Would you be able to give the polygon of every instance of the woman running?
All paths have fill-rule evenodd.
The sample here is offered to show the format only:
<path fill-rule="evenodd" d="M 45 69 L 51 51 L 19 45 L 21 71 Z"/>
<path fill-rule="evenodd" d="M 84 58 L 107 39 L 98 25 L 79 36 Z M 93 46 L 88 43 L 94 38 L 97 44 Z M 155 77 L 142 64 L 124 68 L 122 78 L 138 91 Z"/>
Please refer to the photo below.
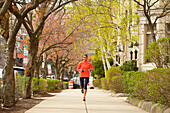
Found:
<path fill-rule="evenodd" d="M 85 61 L 80 62 L 77 68 L 77 71 L 80 72 L 80 80 L 81 88 L 81 92 L 84 93 L 83 101 L 86 101 L 85 96 L 86 98 L 87 88 L 87 84 L 89 83 L 90 71 L 94 71 L 93 70 L 93 67 L 91 63 L 87 61 L 88 57 L 88 56 L 86 53 L 83 57 L 83 60 Z M 84 82 L 85 79 L 85 84 Z M 90 70 L 89 69 L 90 67 Z"/>

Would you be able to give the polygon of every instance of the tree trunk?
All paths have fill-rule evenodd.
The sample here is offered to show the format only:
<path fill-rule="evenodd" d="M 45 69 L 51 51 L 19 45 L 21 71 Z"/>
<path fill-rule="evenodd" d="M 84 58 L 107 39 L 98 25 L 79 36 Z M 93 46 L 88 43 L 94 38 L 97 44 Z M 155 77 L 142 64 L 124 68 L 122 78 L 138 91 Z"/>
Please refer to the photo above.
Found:
<path fill-rule="evenodd" d="M 107 57 L 106 52 L 105 53 L 106 64 L 109 70 L 110 67 L 111 69 L 110 63 Z M 103 50 L 106 51 L 104 47 L 103 46 Z"/>
<path fill-rule="evenodd" d="M 16 41 L 16 36 L 21 26 L 21 21 L 17 21 L 14 27 L 11 32 L 10 31 L 9 37 L 6 41 L 6 50 L 5 54 L 6 52 L 5 66 L 3 72 L 3 93 L 4 91 L 3 96 L 3 104 L 5 107 L 9 107 L 15 105 L 15 84 L 14 73 L 13 66 L 14 62 L 13 61 L 14 49 Z"/>
<path fill-rule="evenodd" d="M 106 78 L 106 70 L 107 72 L 105 61 L 103 53 L 102 56 L 102 60 L 104 68 L 105 76 Z"/>
<path fill-rule="evenodd" d="M 55 68 L 56 72 L 56 79 L 58 79 L 59 81 L 60 77 L 60 73 L 58 67 Z"/>
<path fill-rule="evenodd" d="M 106 63 L 109 70 L 111 67 L 110 63 L 107 57 L 106 59 Z"/>
<path fill-rule="evenodd" d="M 58 77 L 56 77 L 59 81 L 60 77 L 60 65 L 58 59 L 58 54 L 57 57 L 55 64 L 56 69 L 56 73 L 57 75 L 56 76 Z"/>
<path fill-rule="evenodd" d="M 64 76 L 65 70 L 63 68 L 61 74 L 62 74 L 61 78 L 60 82 L 61 80 L 61 84 L 62 90 L 64 86 L 63 85 Z"/>
<path fill-rule="evenodd" d="M 31 97 L 32 92 L 31 94 L 31 88 L 32 80 L 34 72 L 34 68 L 36 60 L 37 57 L 36 57 L 38 50 L 38 40 L 37 42 L 38 39 L 33 36 L 32 35 L 32 40 L 29 41 L 31 41 L 30 44 L 31 45 L 29 50 L 28 63 L 25 70 L 26 70 L 25 73 L 26 77 L 30 77 L 29 78 L 28 84 L 26 90 L 26 94 L 24 98 L 30 99 Z"/>
<path fill-rule="evenodd" d="M 72 68 L 74 67 L 71 67 L 68 73 L 68 80 L 69 82 L 72 76 Z"/>
<path fill-rule="evenodd" d="M 42 57 L 38 59 L 35 65 L 35 70 L 36 68 L 35 73 L 35 75 L 34 76 L 39 79 L 39 75 L 40 69 L 42 62 L 43 58 L 42 60 Z"/>
<path fill-rule="evenodd" d="M 14 42 L 13 41 L 14 44 L 11 44 L 11 42 L 12 41 L 9 41 L 8 45 L 7 43 L 6 54 L 6 59 L 5 66 L 3 72 L 3 93 L 4 91 L 3 98 L 3 105 L 6 107 L 14 106 L 15 104 L 15 81 L 14 77 L 13 62 L 13 61 L 14 46 L 15 46 L 15 38 L 13 39 L 9 38 L 9 40 L 11 40 L 13 40 Z"/>

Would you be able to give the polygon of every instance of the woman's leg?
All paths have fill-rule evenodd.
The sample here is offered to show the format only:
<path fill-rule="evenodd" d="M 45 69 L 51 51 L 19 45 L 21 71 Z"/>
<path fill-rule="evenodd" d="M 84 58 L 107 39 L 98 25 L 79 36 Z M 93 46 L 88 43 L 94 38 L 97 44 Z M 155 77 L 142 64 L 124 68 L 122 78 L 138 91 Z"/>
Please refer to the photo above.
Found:
<path fill-rule="evenodd" d="M 84 99 L 86 96 L 87 90 L 87 86 L 89 82 L 89 77 L 85 77 L 85 83 L 84 90 L 85 88 L 84 95 Z"/>
<path fill-rule="evenodd" d="M 81 89 L 83 90 L 81 90 L 83 94 L 84 82 L 84 77 L 80 77 L 80 81 Z"/>

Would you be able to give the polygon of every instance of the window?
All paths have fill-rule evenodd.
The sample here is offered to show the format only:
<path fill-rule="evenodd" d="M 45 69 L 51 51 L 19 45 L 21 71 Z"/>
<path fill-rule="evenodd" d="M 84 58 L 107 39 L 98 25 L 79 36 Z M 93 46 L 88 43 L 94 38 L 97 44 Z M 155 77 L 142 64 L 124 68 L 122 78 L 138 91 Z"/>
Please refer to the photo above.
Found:
<path fill-rule="evenodd" d="M 131 60 L 133 60 L 133 52 L 132 51 L 130 52 Z"/>
<path fill-rule="evenodd" d="M 119 61 L 118 61 L 120 65 L 120 56 L 119 58 Z"/>
<path fill-rule="evenodd" d="M 153 39 L 151 34 L 151 30 L 149 25 L 145 25 L 145 47 L 144 51 L 149 48 L 149 44 L 153 42 Z M 150 60 L 148 59 L 143 61 L 145 62 L 143 63 L 150 62 Z M 154 33 L 156 29 L 156 23 L 154 26 Z"/>
<path fill-rule="evenodd" d="M 147 25 L 147 27 L 146 40 L 147 41 L 146 44 L 147 44 L 146 47 L 148 48 L 150 43 L 154 42 L 153 41 L 151 33 L 151 30 L 149 25 Z M 156 29 L 156 25 L 154 25 L 154 32 Z"/>
<path fill-rule="evenodd" d="M 170 37 L 170 23 L 168 24 L 167 25 L 167 31 L 166 29 L 167 35 L 166 33 L 167 37 Z"/>
<path fill-rule="evenodd" d="M 170 31 L 170 24 L 168 24 L 167 26 L 168 28 L 169 33 Z"/>
<path fill-rule="evenodd" d="M 151 32 L 150 26 L 148 24 L 147 27 L 147 32 Z M 154 25 L 154 32 L 156 29 L 156 25 Z"/>
<path fill-rule="evenodd" d="M 135 59 L 137 59 L 137 55 L 138 51 L 136 49 L 135 51 Z"/>
<path fill-rule="evenodd" d="M 149 48 L 149 44 L 153 42 L 152 35 L 151 34 L 147 34 L 147 48 Z"/>
<path fill-rule="evenodd" d="M 118 55 L 116 55 L 116 60 L 118 63 Z"/>

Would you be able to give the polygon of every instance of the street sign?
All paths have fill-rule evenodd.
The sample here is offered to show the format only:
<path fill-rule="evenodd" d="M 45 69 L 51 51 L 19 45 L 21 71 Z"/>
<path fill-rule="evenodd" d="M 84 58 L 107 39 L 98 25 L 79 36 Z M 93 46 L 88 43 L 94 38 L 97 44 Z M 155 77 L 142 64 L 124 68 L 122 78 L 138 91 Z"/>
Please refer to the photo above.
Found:
<path fill-rule="evenodd" d="M 24 46 L 24 56 L 28 56 L 28 49 L 27 51 L 28 46 Z"/>
<path fill-rule="evenodd" d="M 52 74 L 51 65 L 52 64 L 47 64 L 48 72 L 49 76 L 50 75 Z"/>
<path fill-rule="evenodd" d="M 23 66 L 25 67 L 26 66 L 28 62 L 28 58 L 23 58 Z"/>

